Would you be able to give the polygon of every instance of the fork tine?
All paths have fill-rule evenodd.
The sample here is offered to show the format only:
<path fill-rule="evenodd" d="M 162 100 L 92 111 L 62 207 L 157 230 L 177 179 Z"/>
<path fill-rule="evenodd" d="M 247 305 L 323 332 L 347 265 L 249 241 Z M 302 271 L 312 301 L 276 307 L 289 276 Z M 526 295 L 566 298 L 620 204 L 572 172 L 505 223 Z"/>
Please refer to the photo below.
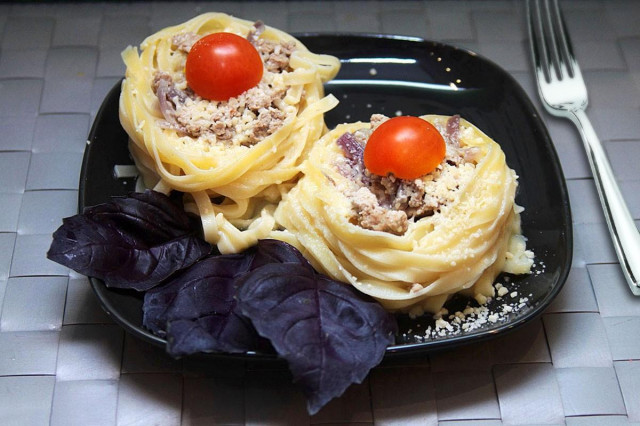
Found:
<path fill-rule="evenodd" d="M 566 73 L 572 78 L 576 73 L 577 64 L 574 58 L 573 51 L 562 13 L 557 0 L 528 0 L 528 16 L 529 29 L 535 64 L 542 71 L 547 82 L 552 80 L 554 71 L 556 76 L 560 81 Z"/>
<path fill-rule="evenodd" d="M 545 42 L 544 31 L 542 22 L 539 2 L 536 0 L 527 0 L 527 11 L 529 32 L 535 69 L 538 73 L 542 72 L 545 80 L 550 82 L 550 69 L 546 44 Z"/>
<path fill-rule="evenodd" d="M 575 59 L 571 42 L 562 11 L 557 0 L 551 0 L 550 11 L 551 16 L 558 35 L 556 39 L 556 43 L 558 46 L 561 63 L 565 64 L 571 77 L 575 75 L 574 67 L 577 66 Z"/>
<path fill-rule="evenodd" d="M 540 11 L 542 15 L 541 18 L 541 25 L 546 34 L 543 31 L 543 39 L 546 43 L 548 51 L 548 59 L 556 73 L 557 78 L 562 79 L 562 59 L 558 47 L 558 38 L 556 35 L 557 30 L 555 23 L 554 14 L 557 18 L 555 12 L 557 10 L 557 2 L 553 0 L 542 0 L 544 4 Z"/>

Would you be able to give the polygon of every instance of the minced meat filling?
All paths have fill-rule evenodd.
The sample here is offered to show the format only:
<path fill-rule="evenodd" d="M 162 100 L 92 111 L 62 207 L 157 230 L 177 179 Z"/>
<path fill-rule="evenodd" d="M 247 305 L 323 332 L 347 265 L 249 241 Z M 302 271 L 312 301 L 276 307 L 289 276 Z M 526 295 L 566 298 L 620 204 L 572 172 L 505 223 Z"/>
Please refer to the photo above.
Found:
<path fill-rule="evenodd" d="M 420 178 L 413 180 L 398 179 L 392 173 L 385 177 L 372 174 L 364 167 L 363 154 L 367 139 L 377 126 L 389 118 L 376 113 L 371 118 L 372 129 L 343 134 L 337 141 L 344 154 L 344 160 L 337 163 L 338 171 L 353 184 L 343 187 L 343 192 L 351 200 L 353 213 L 352 222 L 366 229 L 387 232 L 397 235 L 405 234 L 410 222 L 433 215 L 443 206 L 453 201 L 461 184 L 469 178 L 479 158 L 480 151 L 475 147 L 460 147 L 459 134 L 459 116 L 450 117 L 445 129 L 438 129 L 444 137 L 447 147 L 445 159 L 434 171 Z"/>
<path fill-rule="evenodd" d="M 152 84 L 152 89 L 158 98 L 160 109 L 165 120 L 159 124 L 168 129 L 172 129 L 190 137 L 203 139 L 209 143 L 222 142 L 231 145 L 252 145 L 264 139 L 281 128 L 286 118 L 286 113 L 280 108 L 286 95 L 286 87 L 276 84 L 269 74 L 290 71 L 289 63 L 290 57 L 296 47 L 295 42 L 286 42 L 280 43 L 258 37 L 264 28 L 261 23 L 256 23 L 255 29 L 246 37 L 255 46 L 261 56 L 267 72 L 259 84 L 236 97 L 231 98 L 227 101 L 209 101 L 198 96 L 187 86 L 184 74 L 174 75 L 161 71 L 156 71 Z M 194 44 L 201 36 L 194 33 L 179 33 L 172 37 L 172 46 L 175 54 L 183 54 L 186 61 L 186 55 Z"/>

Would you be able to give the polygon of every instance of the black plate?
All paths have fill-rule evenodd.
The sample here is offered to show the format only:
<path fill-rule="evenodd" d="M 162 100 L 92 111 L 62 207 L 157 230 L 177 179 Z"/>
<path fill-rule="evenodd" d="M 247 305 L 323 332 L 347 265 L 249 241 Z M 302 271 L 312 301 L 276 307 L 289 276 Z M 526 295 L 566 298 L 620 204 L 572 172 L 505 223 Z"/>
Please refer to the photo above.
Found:
<path fill-rule="evenodd" d="M 526 208 L 522 215 L 523 233 L 528 237 L 528 247 L 535 251 L 537 264 L 545 266 L 534 274 L 516 277 L 509 281 L 520 294 L 528 298 L 527 305 L 504 321 L 486 324 L 472 331 L 416 343 L 414 336 L 434 323 L 430 315 L 414 320 L 402 315 L 398 316 L 401 332 L 395 344 L 387 349 L 386 358 L 444 348 L 492 337 L 516 328 L 540 314 L 559 292 L 569 272 L 572 256 L 572 230 L 568 194 L 557 155 L 544 125 L 526 94 L 510 75 L 490 61 L 472 52 L 439 43 L 413 38 L 371 35 L 330 35 L 309 34 L 298 37 L 311 51 L 334 55 L 342 60 L 342 68 L 337 78 L 326 85 L 326 93 L 333 93 L 340 101 L 340 105 L 325 116 L 329 128 L 346 121 L 368 120 L 372 113 L 416 115 L 429 114 L 460 115 L 477 126 L 502 146 L 509 165 L 519 174 L 520 187 L 515 201 Z M 114 165 L 132 164 L 127 147 L 127 136 L 120 125 L 118 117 L 118 104 L 120 89 L 119 83 L 108 94 L 94 122 L 85 152 L 80 184 L 79 209 L 107 201 L 112 195 L 123 195 L 134 190 L 134 179 L 116 179 L 113 170 Z M 164 345 L 165 341 L 142 328 L 141 296 L 131 292 L 108 289 L 100 280 L 91 279 L 93 288 L 106 311 L 129 332 L 152 343 Z M 232 357 L 259 359 L 275 359 L 274 354 L 252 353 Z M 489 307 L 494 308 L 501 302 L 495 301 Z"/>

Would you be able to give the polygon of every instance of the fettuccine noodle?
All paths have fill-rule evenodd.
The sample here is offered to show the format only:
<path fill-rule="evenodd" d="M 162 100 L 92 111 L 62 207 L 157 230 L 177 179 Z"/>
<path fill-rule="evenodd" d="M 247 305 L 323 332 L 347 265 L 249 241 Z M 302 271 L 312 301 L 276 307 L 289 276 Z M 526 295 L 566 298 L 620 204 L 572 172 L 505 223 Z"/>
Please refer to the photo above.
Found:
<path fill-rule="evenodd" d="M 363 292 L 377 298 L 388 310 L 409 312 L 418 315 L 426 311 L 436 313 L 453 293 L 461 293 L 477 298 L 481 303 L 494 294 L 493 283 L 497 275 L 504 271 L 518 274 L 530 272 L 533 254 L 525 249 L 525 241 L 520 232 L 520 208 L 514 202 L 517 183 L 515 172 L 507 166 L 504 154 L 499 145 L 470 123 L 460 119 L 460 142 L 463 148 L 472 148 L 479 158 L 466 166 L 468 171 L 457 180 L 458 188 L 450 192 L 454 197 L 453 201 L 441 206 L 433 215 L 409 221 L 408 229 L 401 235 L 363 228 L 354 222 L 353 201 L 344 193 L 351 183 L 338 166 L 346 155 L 336 141 L 343 134 L 369 128 L 369 123 L 342 124 L 327 134 L 315 145 L 303 170 L 304 176 L 286 196 L 275 213 L 275 219 L 285 228 L 276 237 L 298 247 L 318 270 L 338 280 L 350 283 Z M 446 127 L 447 116 L 424 116 L 423 118 L 441 129 Z"/>
<path fill-rule="evenodd" d="M 284 117 L 282 124 L 276 131 L 254 143 L 220 141 L 210 134 L 196 136 L 188 134 L 167 121 L 153 87 L 155 79 L 163 75 L 179 89 L 184 91 L 184 69 L 186 53 L 177 49 L 174 37 L 194 34 L 199 37 L 215 32 L 230 32 L 245 37 L 255 30 L 254 23 L 219 13 L 206 13 L 183 24 L 162 30 L 143 41 L 139 53 L 136 47 L 128 47 L 122 54 L 126 67 L 126 77 L 123 81 L 120 100 L 120 120 L 130 139 L 130 150 L 147 186 L 166 193 L 175 190 L 185 192 L 185 208 L 201 216 L 206 239 L 224 253 L 239 252 L 269 235 L 276 224 L 272 213 L 282 196 L 290 189 L 311 146 L 326 130 L 323 114 L 337 104 L 336 98 L 323 94 L 323 83 L 333 78 L 339 70 L 339 61 L 334 56 L 313 54 L 295 38 L 277 29 L 266 27 L 258 37 L 280 43 L 294 43 L 287 70 L 276 72 L 265 70 L 262 83 L 284 92 L 282 98 L 274 102 Z M 251 113 L 245 113 L 235 126 L 241 137 L 244 124 L 256 119 Z"/>
<path fill-rule="evenodd" d="M 425 312 L 437 312 L 452 295 L 459 293 L 476 298 L 481 304 L 494 294 L 493 281 L 502 272 L 521 274 L 530 272 L 533 254 L 528 250 L 520 228 L 520 207 L 514 203 L 518 176 L 507 166 L 501 146 L 464 119 L 456 121 L 455 149 L 470 155 L 459 162 L 444 161 L 435 172 L 427 174 L 405 188 L 429 188 L 420 200 L 440 200 L 429 210 L 379 229 L 361 220 L 358 206 L 376 196 L 372 191 L 363 199 L 357 199 L 358 189 L 345 165 L 346 149 L 337 142 L 344 133 L 369 135 L 372 123 L 346 123 L 329 132 L 324 123 L 324 113 L 336 106 L 337 100 L 332 95 L 324 96 L 323 84 L 337 75 L 340 65 L 337 58 L 312 53 L 296 39 L 281 31 L 219 13 L 207 13 L 148 37 L 138 49 L 130 46 L 122 53 L 127 69 L 120 96 L 120 120 L 130 139 L 130 151 L 146 185 L 166 194 L 174 190 L 185 192 L 185 209 L 201 217 L 205 238 L 223 253 L 239 253 L 264 238 L 277 238 L 296 246 L 319 272 L 352 285 L 380 301 L 387 309 L 419 315 Z M 248 108 L 217 129 L 216 108 L 242 104 L 244 94 L 221 103 L 206 101 L 189 91 L 184 74 L 187 53 L 195 39 L 222 30 L 248 38 L 259 52 L 258 39 L 288 53 L 285 68 L 273 70 L 262 55 L 266 71 L 256 89 L 275 94 L 269 105 L 278 126 L 258 137 L 255 129 L 262 116 Z M 450 116 L 422 116 L 442 132 L 447 132 Z M 211 126 L 198 127 L 203 120 Z"/>

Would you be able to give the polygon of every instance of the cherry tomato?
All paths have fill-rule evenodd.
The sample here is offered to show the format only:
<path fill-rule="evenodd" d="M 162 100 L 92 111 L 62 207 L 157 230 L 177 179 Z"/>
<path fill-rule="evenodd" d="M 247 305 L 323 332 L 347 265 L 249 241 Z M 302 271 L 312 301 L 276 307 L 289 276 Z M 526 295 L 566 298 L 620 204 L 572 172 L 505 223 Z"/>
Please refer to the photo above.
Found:
<path fill-rule="evenodd" d="M 417 117 L 407 116 L 402 116 L 389 119 L 376 128 L 369 138 L 364 151 L 364 165 L 371 173 L 382 176 L 392 173 L 398 178 L 410 180 L 418 178 L 431 172 L 443 161 L 446 151 L 446 146 L 443 137 L 433 125 L 426 121 Z"/>
<path fill-rule="evenodd" d="M 223 32 L 218 32 L 206 36 L 198 40 L 193 46 L 188 54 L 185 69 L 187 83 L 194 92 L 203 98 L 216 101 L 223 101 L 236 96 L 257 85 L 261 80 L 263 73 L 263 65 L 260 55 L 253 45 L 245 38 L 231 33 Z"/>

